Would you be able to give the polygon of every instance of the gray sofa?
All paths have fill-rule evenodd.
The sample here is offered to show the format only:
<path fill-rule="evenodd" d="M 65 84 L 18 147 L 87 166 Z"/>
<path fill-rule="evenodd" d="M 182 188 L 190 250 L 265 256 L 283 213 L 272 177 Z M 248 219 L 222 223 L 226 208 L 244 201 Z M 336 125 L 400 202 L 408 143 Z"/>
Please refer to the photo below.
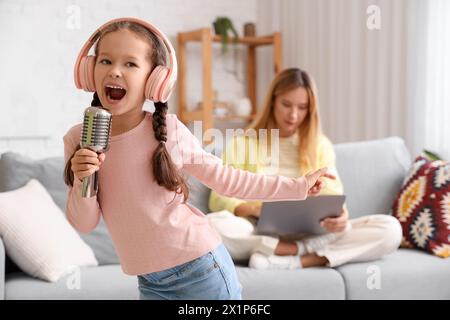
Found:
<path fill-rule="evenodd" d="M 450 259 L 442 259 L 421 251 L 408 249 L 399 249 L 398 251 L 379 260 L 366 263 L 349 264 L 334 269 L 328 268 L 313 268 L 298 270 L 253 270 L 241 264 L 236 265 L 239 277 L 243 287 L 243 299 L 450 299 Z M 385 139 L 335 145 L 338 170 L 344 185 L 351 218 L 371 214 L 389 214 L 391 205 L 400 187 L 411 162 L 410 156 L 402 139 L 395 137 Z M 2 242 L 0 240 L 0 299 L 138 299 L 137 278 L 123 275 L 103 221 L 93 233 L 81 237 L 91 247 L 100 263 L 98 267 L 81 268 L 80 287 L 72 290 L 67 277 L 51 283 L 30 277 L 18 270 L 8 258 Z M 4 153 L 0 160 L 0 192 L 11 190 L 22 186 L 31 178 L 36 178 L 45 186 L 59 207 L 64 208 L 66 189 L 62 181 L 63 158 L 53 158 L 34 161 L 14 153 Z M 191 177 L 191 203 L 206 213 L 209 193 L 208 189 Z M 374 289 L 369 283 L 375 267 L 380 280 L 380 286 Z"/>

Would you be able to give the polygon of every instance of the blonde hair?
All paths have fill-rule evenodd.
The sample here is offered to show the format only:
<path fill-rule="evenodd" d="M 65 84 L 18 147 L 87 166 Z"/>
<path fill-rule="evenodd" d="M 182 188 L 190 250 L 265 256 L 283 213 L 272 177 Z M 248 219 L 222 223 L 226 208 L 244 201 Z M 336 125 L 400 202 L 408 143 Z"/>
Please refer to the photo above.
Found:
<path fill-rule="evenodd" d="M 279 73 L 272 81 L 270 85 L 261 111 L 250 125 L 245 130 L 254 129 L 259 139 L 259 129 L 268 129 L 267 135 L 268 145 L 270 147 L 271 139 L 271 129 L 277 129 L 277 126 L 274 115 L 274 111 L 275 101 L 278 96 L 299 87 L 305 88 L 307 92 L 309 101 L 308 106 L 308 112 L 297 131 L 299 138 L 299 146 L 298 150 L 299 156 L 299 165 L 302 173 L 317 168 L 317 146 L 321 132 L 319 111 L 317 90 L 313 79 L 307 72 L 296 68 L 289 68 Z"/>

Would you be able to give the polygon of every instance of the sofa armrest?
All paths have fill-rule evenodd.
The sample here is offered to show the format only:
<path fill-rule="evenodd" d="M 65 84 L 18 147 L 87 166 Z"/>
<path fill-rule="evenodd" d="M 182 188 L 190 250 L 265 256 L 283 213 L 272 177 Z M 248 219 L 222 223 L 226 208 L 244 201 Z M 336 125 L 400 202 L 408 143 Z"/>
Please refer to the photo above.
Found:
<path fill-rule="evenodd" d="M 5 250 L 2 239 L 0 236 L 0 300 L 4 300 L 5 292 L 5 267 L 6 255 Z"/>

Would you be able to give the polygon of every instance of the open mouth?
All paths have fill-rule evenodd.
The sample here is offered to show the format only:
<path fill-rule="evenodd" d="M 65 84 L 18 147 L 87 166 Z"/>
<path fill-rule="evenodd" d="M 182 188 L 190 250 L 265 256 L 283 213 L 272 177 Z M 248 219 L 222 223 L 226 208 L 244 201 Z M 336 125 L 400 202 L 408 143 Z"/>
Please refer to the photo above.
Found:
<path fill-rule="evenodd" d="M 105 88 L 105 93 L 106 97 L 110 100 L 116 101 L 120 101 L 126 94 L 126 89 L 123 88 L 119 86 L 113 85 L 106 85 Z"/>

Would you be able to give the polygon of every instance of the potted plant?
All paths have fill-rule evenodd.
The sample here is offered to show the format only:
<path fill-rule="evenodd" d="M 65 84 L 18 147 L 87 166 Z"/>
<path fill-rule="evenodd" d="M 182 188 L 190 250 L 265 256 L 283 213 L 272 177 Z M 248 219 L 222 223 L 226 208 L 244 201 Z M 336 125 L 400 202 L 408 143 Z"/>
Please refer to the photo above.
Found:
<path fill-rule="evenodd" d="M 227 47 L 229 39 L 229 35 L 228 34 L 230 30 L 234 36 L 233 40 L 236 43 L 238 39 L 238 34 L 231 21 L 228 17 L 218 17 L 213 23 L 215 34 L 221 36 L 222 48 L 222 53 L 226 53 L 227 51 Z"/>

